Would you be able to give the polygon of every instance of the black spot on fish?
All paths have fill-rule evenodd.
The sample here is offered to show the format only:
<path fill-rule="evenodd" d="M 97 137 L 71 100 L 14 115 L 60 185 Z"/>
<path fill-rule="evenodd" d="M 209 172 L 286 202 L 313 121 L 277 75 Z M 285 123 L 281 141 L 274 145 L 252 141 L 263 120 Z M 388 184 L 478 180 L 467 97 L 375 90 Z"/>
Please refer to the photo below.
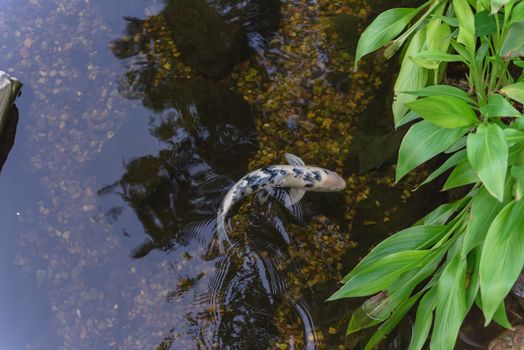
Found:
<path fill-rule="evenodd" d="M 304 171 L 302 169 L 294 168 L 292 170 L 296 177 L 303 175 Z"/>
<path fill-rule="evenodd" d="M 311 183 L 314 182 L 314 177 L 312 173 L 309 172 L 304 175 L 304 181 Z"/>
<path fill-rule="evenodd" d="M 287 175 L 287 172 L 284 170 L 280 170 L 280 174 L 283 175 Z"/>
<path fill-rule="evenodd" d="M 256 185 L 252 185 L 252 189 L 255 193 L 257 191 L 260 186 L 255 184 Z"/>
<path fill-rule="evenodd" d="M 314 178 L 316 181 L 320 181 L 321 179 L 321 175 L 319 171 L 313 171 Z"/>
<path fill-rule="evenodd" d="M 312 188 L 313 187 L 313 183 L 307 182 L 309 183 L 306 183 L 304 187 L 308 188 Z"/>

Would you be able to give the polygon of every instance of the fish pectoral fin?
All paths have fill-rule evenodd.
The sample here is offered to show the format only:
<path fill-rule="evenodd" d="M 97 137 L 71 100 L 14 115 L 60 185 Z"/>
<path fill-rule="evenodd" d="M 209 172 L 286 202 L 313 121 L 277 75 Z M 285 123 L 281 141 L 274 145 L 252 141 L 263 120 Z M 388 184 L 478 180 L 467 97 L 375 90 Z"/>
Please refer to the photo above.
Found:
<path fill-rule="evenodd" d="M 290 165 L 301 166 L 305 166 L 305 162 L 302 159 L 295 155 L 288 153 L 287 154 L 286 152 L 285 157 L 287 161 Z"/>
<path fill-rule="evenodd" d="M 294 187 L 289 189 L 289 198 L 290 204 L 289 206 L 287 202 L 285 206 L 289 207 L 296 204 L 297 203 L 302 199 L 306 192 L 306 190 L 296 187 Z"/>

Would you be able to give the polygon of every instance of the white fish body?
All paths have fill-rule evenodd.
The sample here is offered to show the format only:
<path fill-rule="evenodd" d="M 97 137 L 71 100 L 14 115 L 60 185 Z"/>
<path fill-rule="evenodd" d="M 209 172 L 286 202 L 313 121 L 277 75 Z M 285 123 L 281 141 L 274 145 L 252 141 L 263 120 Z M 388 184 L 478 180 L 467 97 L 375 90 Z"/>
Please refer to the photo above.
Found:
<path fill-rule="evenodd" d="M 290 198 L 288 205 L 292 205 L 300 201 L 306 191 L 323 192 L 335 192 L 343 190 L 346 185 L 345 181 L 335 172 L 322 168 L 310 166 L 306 166 L 300 158 L 291 154 L 286 153 L 286 159 L 290 165 L 275 165 L 262 168 L 249 173 L 239 180 L 228 192 L 224 198 L 217 214 L 217 227 L 219 248 L 221 253 L 224 251 L 224 242 L 231 244 L 227 232 L 225 222 L 228 212 L 233 205 L 245 197 L 253 193 L 274 188 L 285 188 L 289 190 Z"/>

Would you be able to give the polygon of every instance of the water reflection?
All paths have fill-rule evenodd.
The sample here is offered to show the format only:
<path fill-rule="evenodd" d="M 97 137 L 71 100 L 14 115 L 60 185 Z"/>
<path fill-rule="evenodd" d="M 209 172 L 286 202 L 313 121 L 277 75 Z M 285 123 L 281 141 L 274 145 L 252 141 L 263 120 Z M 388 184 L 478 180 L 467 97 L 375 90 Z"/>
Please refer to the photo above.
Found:
<path fill-rule="evenodd" d="M 114 42 L 112 48 L 115 56 L 123 59 L 128 70 L 120 85 L 120 94 L 132 99 L 138 99 L 153 112 L 149 122 L 150 133 L 167 146 L 157 154 L 134 159 L 125 164 L 125 173 L 119 181 L 101 190 L 99 194 L 117 193 L 129 204 L 144 227 L 147 239 L 132 251 L 131 258 L 146 258 L 152 250 L 164 250 L 172 258 L 172 266 L 177 282 L 166 298 L 177 317 L 159 349 L 183 348 L 264 349 L 286 343 L 295 348 L 314 349 L 319 340 L 307 302 L 301 292 L 287 286 L 286 277 L 300 270 L 299 264 L 289 257 L 287 250 L 290 235 L 285 227 L 291 218 L 276 201 L 254 204 L 252 212 L 244 213 L 248 223 L 237 237 L 237 243 L 222 257 L 212 249 L 216 233 L 214 218 L 222 198 L 234 181 L 247 172 L 247 163 L 257 150 L 257 139 L 250 106 L 222 82 L 207 80 L 200 77 L 189 79 L 181 77 L 183 70 L 176 61 L 163 61 L 149 44 L 166 34 L 152 29 L 162 17 L 156 16 L 143 20 L 127 18 L 127 36 Z M 211 3 L 214 8 L 220 7 L 222 14 L 238 21 L 241 11 L 259 6 L 264 2 L 236 2 L 216 1 Z M 248 16 L 242 23 L 248 30 L 266 33 L 274 28 L 275 23 L 258 21 Z M 281 323 L 296 324 L 298 318 L 302 328 L 292 335 L 274 321 L 280 316 Z M 261 9 L 244 12 L 254 17 Z"/>
<path fill-rule="evenodd" d="M 364 109 L 365 101 L 356 97 L 354 102 L 343 91 L 355 96 L 366 95 L 367 77 L 349 75 L 349 58 L 334 63 L 325 31 L 330 17 L 337 11 L 362 12 L 360 2 L 348 10 L 340 2 L 255 0 L 241 1 L 191 1 L 209 6 L 238 29 L 259 56 L 239 65 L 219 80 L 186 59 L 165 19 L 167 2 L 159 0 L 136 0 L 105 2 L 98 0 L 6 0 L 6 14 L 0 17 L 0 33 L 8 53 L 0 57 L 3 66 L 27 85 L 19 105 L 22 117 L 16 145 L 2 174 L 0 219 L 7 233 L 2 245 L 0 271 L 9 277 L 2 284 L 2 332 L 0 347 L 23 349 L 151 349 L 161 342 L 159 349 L 267 348 L 310 349 L 317 347 L 336 348 L 343 340 L 347 304 L 327 304 L 322 301 L 333 291 L 343 269 L 342 255 L 352 247 L 342 218 L 346 213 L 345 199 L 312 194 L 305 199 L 306 228 L 274 201 L 263 203 L 245 201 L 239 209 L 232 236 L 237 245 L 223 257 L 211 248 L 215 232 L 214 219 L 220 200 L 232 183 L 246 173 L 249 160 L 258 166 L 276 162 L 275 149 L 293 151 L 342 172 L 352 129 L 350 116 Z M 324 81 L 324 72 L 332 68 L 351 81 L 336 91 Z M 280 5 L 287 21 L 275 36 Z M 356 182 L 351 196 L 357 197 L 364 180 Z M 369 210 L 381 221 L 382 213 L 373 203 Z M 16 275 L 22 274 L 29 283 L 20 282 Z M 122 23 L 122 11 L 129 17 Z M 126 34 L 119 37 L 127 22 Z"/>

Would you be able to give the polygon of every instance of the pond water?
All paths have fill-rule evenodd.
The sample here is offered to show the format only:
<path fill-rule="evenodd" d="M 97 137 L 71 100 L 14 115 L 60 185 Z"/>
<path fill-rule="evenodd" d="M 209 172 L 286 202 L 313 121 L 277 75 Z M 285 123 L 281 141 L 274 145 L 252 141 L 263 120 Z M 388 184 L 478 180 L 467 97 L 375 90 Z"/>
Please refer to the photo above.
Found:
<path fill-rule="evenodd" d="M 2 240 L 0 253 L 0 349 L 349 349 L 362 347 L 361 339 L 347 340 L 343 334 L 351 311 L 360 301 L 323 302 L 338 287 L 337 282 L 371 246 L 395 230 L 410 224 L 445 196 L 427 200 L 427 191 L 410 192 L 416 179 L 394 186 L 392 163 L 402 132 L 393 132 L 389 110 L 391 82 L 384 61 L 368 62 L 362 71 L 351 72 L 351 62 L 358 31 L 385 5 L 370 7 L 366 1 L 186 0 L 0 0 L 0 68 L 25 83 L 17 103 L 20 117 L 16 141 L 0 176 L 0 216 Z M 247 200 L 233 209 L 232 247 L 223 255 L 215 248 L 217 208 L 228 189 L 247 172 L 268 164 L 284 163 L 283 152 L 296 153 L 308 163 L 335 170 L 349 182 L 344 194 L 307 194 L 297 213 L 288 213 L 277 200 Z M 403 349 L 409 336 L 409 322 L 386 343 L 390 349 Z"/>

